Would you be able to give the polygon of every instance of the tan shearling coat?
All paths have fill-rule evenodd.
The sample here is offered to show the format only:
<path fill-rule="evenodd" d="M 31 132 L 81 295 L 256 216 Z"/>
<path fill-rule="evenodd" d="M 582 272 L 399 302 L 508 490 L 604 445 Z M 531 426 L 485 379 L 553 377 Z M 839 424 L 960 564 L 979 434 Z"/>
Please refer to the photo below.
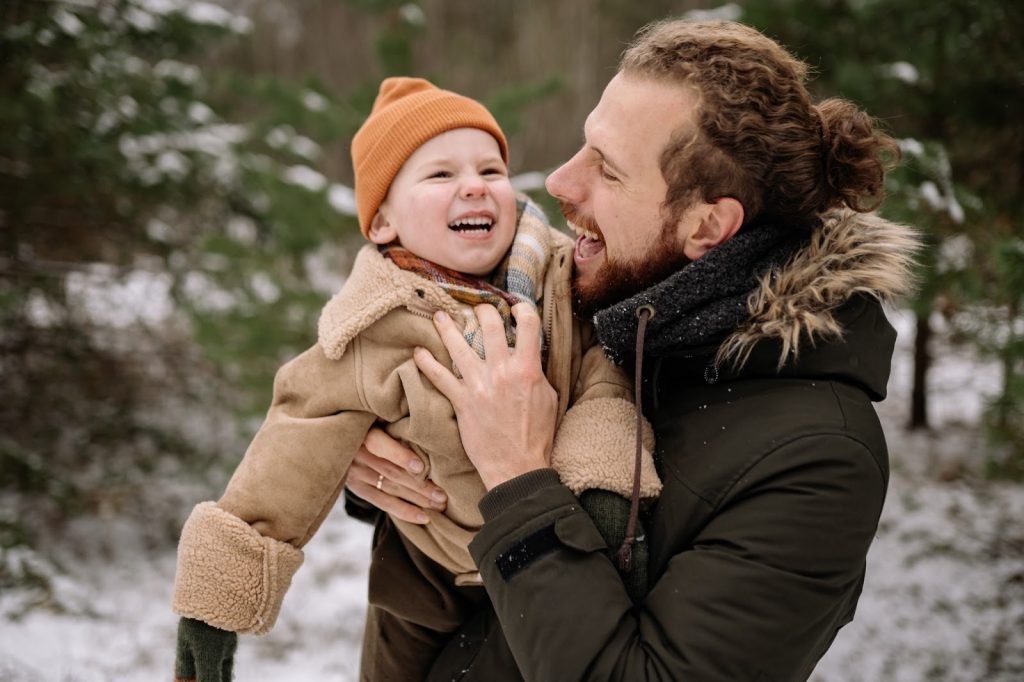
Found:
<path fill-rule="evenodd" d="M 302 547 L 310 540 L 340 495 L 350 464 L 368 429 L 377 422 L 423 457 L 424 474 L 449 493 L 446 512 L 428 512 L 431 522 L 422 526 L 394 520 L 404 534 L 426 554 L 456 574 L 463 584 L 479 583 L 479 573 L 466 547 L 483 522 L 477 505 L 486 491 L 463 449 L 451 404 L 416 370 L 411 351 L 421 345 L 450 367 L 451 360 L 432 324 L 431 313 L 441 308 L 458 320 L 473 312 L 447 295 L 437 284 L 398 268 L 369 244 L 360 251 L 347 284 L 325 307 L 320 318 L 318 343 L 280 369 L 275 379 L 273 401 L 266 418 L 219 501 L 196 505 L 181 534 L 173 603 L 175 612 L 233 632 L 263 634 L 271 629 L 293 575 L 302 561 Z M 635 439 L 635 418 L 629 379 L 605 358 L 589 325 L 578 322 L 571 310 L 572 241 L 552 229 L 553 254 L 546 270 L 540 307 L 548 349 L 546 376 L 559 395 L 559 422 L 551 463 L 570 489 L 603 488 L 629 496 L 632 486 Z M 653 435 L 646 429 L 641 495 L 654 498 L 661 488 L 652 460 Z"/>

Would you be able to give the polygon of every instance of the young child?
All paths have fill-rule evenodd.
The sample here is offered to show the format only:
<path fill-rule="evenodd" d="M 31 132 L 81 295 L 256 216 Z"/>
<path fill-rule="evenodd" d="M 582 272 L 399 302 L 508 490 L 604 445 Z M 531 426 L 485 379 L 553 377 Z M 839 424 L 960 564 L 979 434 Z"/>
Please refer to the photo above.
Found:
<path fill-rule="evenodd" d="M 270 411 L 219 501 L 196 505 L 182 532 L 172 608 L 183 617 L 179 631 L 177 679 L 205 681 L 230 672 L 235 633 L 265 634 L 273 625 L 292 577 L 303 560 L 302 550 L 335 504 L 354 456 L 369 429 L 377 423 L 420 455 L 427 475 L 449 494 L 446 512 L 432 512 L 425 526 L 392 520 L 407 540 L 454 576 L 454 585 L 480 585 L 480 576 L 466 548 L 482 521 L 477 505 L 486 491 L 462 448 L 451 404 L 416 370 L 411 351 L 420 345 L 452 365 L 430 318 L 440 309 L 463 321 L 466 340 L 482 355 L 482 337 L 472 308 L 479 303 L 495 304 L 503 318 L 510 344 L 516 335 L 510 306 L 526 301 L 542 311 L 545 374 L 559 395 L 560 418 L 551 464 L 577 495 L 595 488 L 629 498 L 633 489 L 636 429 L 630 382 L 593 344 L 589 328 L 572 317 L 570 290 L 573 242 L 548 226 L 542 212 L 524 197 L 516 198 L 507 174 L 507 140 L 492 116 L 480 103 L 413 78 L 388 78 L 382 83 L 373 110 L 351 143 L 360 231 L 373 243 L 360 250 L 348 281 L 321 312 L 318 343 L 278 370 Z M 428 665 L 433 651 L 409 655 L 409 648 L 434 646 L 423 642 L 376 642 L 374 679 L 421 679 L 426 670 L 409 668 L 413 660 Z M 650 454 L 652 435 L 646 433 L 641 496 L 654 498 L 661 489 Z M 403 599 L 396 599 L 388 611 L 401 619 Z M 389 657 L 388 647 L 403 650 L 403 656 Z"/>

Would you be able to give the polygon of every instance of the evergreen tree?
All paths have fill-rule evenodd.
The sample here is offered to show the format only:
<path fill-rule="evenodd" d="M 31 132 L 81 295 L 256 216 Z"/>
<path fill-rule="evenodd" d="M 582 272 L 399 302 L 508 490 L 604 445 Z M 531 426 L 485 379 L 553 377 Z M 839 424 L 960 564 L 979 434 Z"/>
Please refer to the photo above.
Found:
<path fill-rule="evenodd" d="M 138 508 L 157 470 L 164 478 L 208 460 L 202 455 L 223 443 L 220 422 L 234 423 L 234 410 L 217 403 L 224 398 L 237 405 L 247 380 L 265 387 L 276 358 L 267 348 L 306 344 L 315 325 L 313 259 L 326 235 L 353 231 L 348 190 L 328 181 L 315 169 L 321 143 L 300 132 L 305 125 L 326 137 L 353 129 L 357 117 L 315 84 L 284 84 L 218 72 L 202 62 L 214 47 L 226 45 L 248 30 L 250 22 L 208 2 L 112 0 L 105 2 L 7 2 L 0 17 L 0 129 L 0 378 L 0 492 L 6 500 L 0 523 L 0 589 L 13 583 L 40 582 L 40 571 L 10 558 L 76 513 Z M 220 334 L 204 354 L 193 343 Z M 239 372 L 253 354 L 267 362 Z"/>

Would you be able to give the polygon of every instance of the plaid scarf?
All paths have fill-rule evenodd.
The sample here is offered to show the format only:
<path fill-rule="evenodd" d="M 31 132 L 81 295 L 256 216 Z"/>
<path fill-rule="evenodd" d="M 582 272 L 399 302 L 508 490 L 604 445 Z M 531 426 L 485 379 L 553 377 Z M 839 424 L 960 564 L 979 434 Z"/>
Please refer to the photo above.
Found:
<path fill-rule="evenodd" d="M 490 278 L 476 277 L 446 268 L 423 258 L 398 245 L 381 245 L 378 250 L 400 268 L 417 274 L 436 283 L 455 300 L 473 306 L 484 303 L 494 305 L 503 319 L 508 345 L 515 343 L 515 329 L 511 306 L 525 301 L 536 307 L 543 290 L 543 278 L 552 250 L 548 222 L 541 209 L 529 200 L 517 199 L 517 230 L 509 251 Z M 464 333 L 467 343 L 474 348 L 480 357 L 484 357 L 483 340 L 479 323 L 474 315 L 467 318 Z"/>

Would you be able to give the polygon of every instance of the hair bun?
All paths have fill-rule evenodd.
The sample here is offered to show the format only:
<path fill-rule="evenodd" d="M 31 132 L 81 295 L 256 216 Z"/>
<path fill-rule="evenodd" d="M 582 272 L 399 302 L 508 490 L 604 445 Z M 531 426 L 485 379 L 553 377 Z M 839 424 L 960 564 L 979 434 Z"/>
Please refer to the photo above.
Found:
<path fill-rule="evenodd" d="M 899 160 L 899 148 L 895 140 L 878 129 L 869 115 L 847 100 L 831 98 L 818 103 L 816 111 L 821 123 L 822 150 L 825 179 L 829 192 L 828 209 L 845 205 L 854 210 L 864 212 L 876 209 L 884 197 L 884 174 Z"/>

